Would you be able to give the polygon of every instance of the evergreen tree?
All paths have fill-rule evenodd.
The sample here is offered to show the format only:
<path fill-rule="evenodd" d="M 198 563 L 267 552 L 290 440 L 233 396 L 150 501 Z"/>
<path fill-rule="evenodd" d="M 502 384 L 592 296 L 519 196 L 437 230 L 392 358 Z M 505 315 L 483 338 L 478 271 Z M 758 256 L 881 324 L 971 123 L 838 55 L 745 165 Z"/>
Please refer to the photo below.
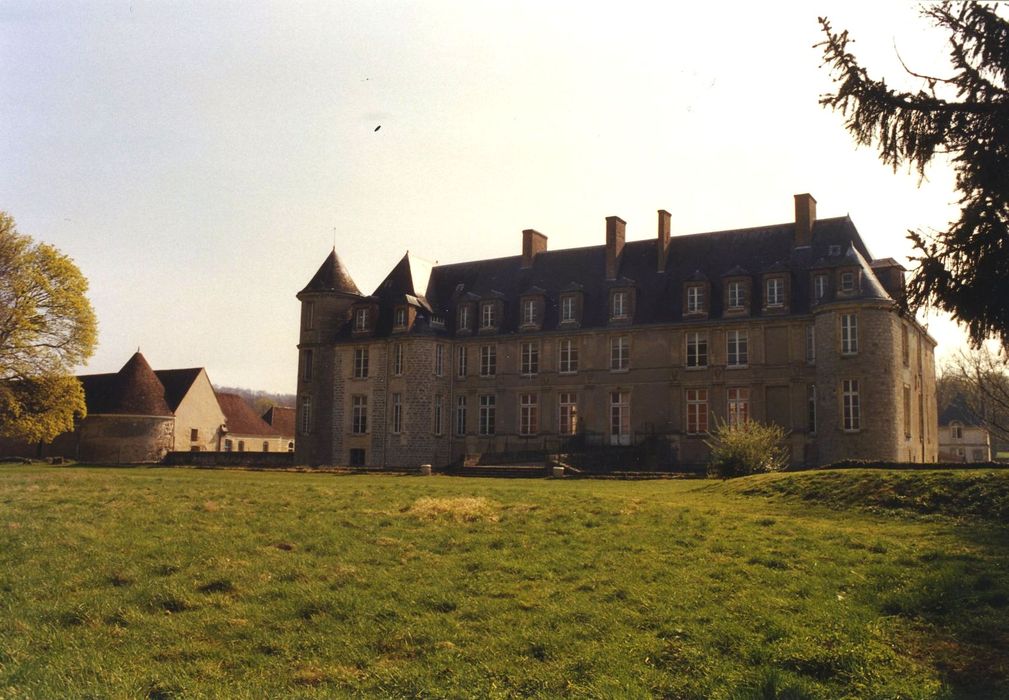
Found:
<path fill-rule="evenodd" d="M 1009 23 L 998 6 L 978 3 L 945 3 L 923 7 L 922 14 L 949 33 L 950 77 L 936 77 L 907 72 L 925 82 L 918 92 L 895 91 L 883 80 L 874 80 L 849 51 L 848 31 L 835 32 L 826 18 L 819 19 L 826 38 L 820 44 L 838 90 L 821 97 L 821 104 L 843 113 L 847 127 L 859 145 L 877 146 L 882 161 L 896 169 L 903 164 L 915 168 L 923 177 L 926 165 L 938 154 L 948 155 L 955 170 L 961 216 L 944 231 L 929 234 L 909 231 L 918 264 L 909 281 L 908 302 L 911 306 L 930 304 L 944 310 L 967 327 L 972 344 L 978 345 L 987 337 L 995 336 L 1009 349 Z"/>

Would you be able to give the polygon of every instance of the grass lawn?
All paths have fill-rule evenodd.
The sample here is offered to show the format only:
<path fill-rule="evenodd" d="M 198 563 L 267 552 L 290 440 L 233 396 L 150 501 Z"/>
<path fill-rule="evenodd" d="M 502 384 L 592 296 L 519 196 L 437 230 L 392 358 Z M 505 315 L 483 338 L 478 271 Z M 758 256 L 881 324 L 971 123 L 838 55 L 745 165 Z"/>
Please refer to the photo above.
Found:
<path fill-rule="evenodd" d="M 0 697 L 252 697 L 305 696 L 456 697 L 899 698 L 1009 697 L 1009 527 L 1006 523 L 1009 472 L 880 473 L 857 471 L 755 477 L 733 481 L 647 481 L 503 480 L 156 469 L 59 468 L 0 465 Z M 998 506 L 962 508 L 953 496 L 928 502 L 918 491 L 936 489 L 941 481 L 953 495 Z M 970 514 L 961 520 L 947 516 L 956 508 Z"/>

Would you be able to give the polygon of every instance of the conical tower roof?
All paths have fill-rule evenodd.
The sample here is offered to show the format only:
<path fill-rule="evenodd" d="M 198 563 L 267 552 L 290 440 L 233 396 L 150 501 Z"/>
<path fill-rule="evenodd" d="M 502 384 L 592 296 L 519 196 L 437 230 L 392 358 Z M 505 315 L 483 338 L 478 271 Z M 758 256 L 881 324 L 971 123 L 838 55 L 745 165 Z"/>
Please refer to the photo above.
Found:
<path fill-rule="evenodd" d="M 128 361 L 117 374 L 110 392 L 108 407 L 104 413 L 121 414 L 163 416 L 172 416 L 173 414 L 165 399 L 165 389 L 142 354 L 138 351 Z"/>
<path fill-rule="evenodd" d="M 334 248 L 307 285 L 301 292 L 334 292 L 357 296 L 361 296 L 360 292 L 350 275 L 341 262 Z"/>

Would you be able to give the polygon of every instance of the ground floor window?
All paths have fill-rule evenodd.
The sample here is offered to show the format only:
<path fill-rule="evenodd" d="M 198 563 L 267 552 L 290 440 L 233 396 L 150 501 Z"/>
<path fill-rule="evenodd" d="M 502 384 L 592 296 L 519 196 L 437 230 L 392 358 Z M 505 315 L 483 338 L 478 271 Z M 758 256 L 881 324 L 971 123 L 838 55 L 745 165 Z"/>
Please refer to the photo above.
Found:
<path fill-rule="evenodd" d="M 610 443 L 614 445 L 629 445 L 631 441 L 630 418 L 630 391 L 615 391 L 610 393 Z"/>
<path fill-rule="evenodd" d="M 519 433 L 526 436 L 538 433 L 538 394 L 520 394 L 520 410 Z"/>
<path fill-rule="evenodd" d="M 352 432 L 355 434 L 365 434 L 367 431 L 367 397 L 362 395 L 356 395 L 352 397 Z"/>
<path fill-rule="evenodd" d="M 467 396 L 457 396 L 456 415 L 456 428 L 455 430 L 457 435 L 465 435 L 466 431 Z"/>
<path fill-rule="evenodd" d="M 364 466 L 366 463 L 366 451 L 362 448 L 351 448 L 349 451 L 349 462 L 350 466 Z"/>
<path fill-rule="evenodd" d="M 577 394 L 573 393 L 561 392 L 558 398 L 558 411 L 559 421 L 558 432 L 562 435 L 573 435 L 577 430 Z"/>
<path fill-rule="evenodd" d="M 496 405 L 496 396 L 492 395 L 480 395 L 479 418 L 479 435 L 493 435 L 495 431 Z"/>
<path fill-rule="evenodd" d="M 686 432 L 689 434 L 701 434 L 708 432 L 708 393 L 707 389 L 688 389 L 686 392 Z"/>
<path fill-rule="evenodd" d="M 856 431 L 860 429 L 860 408 L 859 385 L 858 380 L 842 380 L 842 426 L 845 431 Z"/>
<path fill-rule="evenodd" d="M 745 424 L 749 419 L 749 405 L 750 393 L 748 388 L 729 388 L 727 392 L 727 398 L 728 420 L 730 427 L 736 427 Z"/>

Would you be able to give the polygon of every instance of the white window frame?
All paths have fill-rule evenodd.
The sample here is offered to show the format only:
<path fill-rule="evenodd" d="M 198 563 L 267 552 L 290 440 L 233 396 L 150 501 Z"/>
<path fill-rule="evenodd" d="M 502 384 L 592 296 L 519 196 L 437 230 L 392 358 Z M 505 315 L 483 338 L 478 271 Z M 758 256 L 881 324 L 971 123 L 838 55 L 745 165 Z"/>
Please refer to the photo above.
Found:
<path fill-rule="evenodd" d="M 576 321 L 576 300 L 574 295 L 565 295 L 561 297 L 561 323 L 570 323 Z"/>
<path fill-rule="evenodd" d="M 480 346 L 480 377 L 492 377 L 496 376 L 496 346 L 492 344 Z"/>
<path fill-rule="evenodd" d="M 856 355 L 858 352 L 858 317 L 856 313 L 844 313 L 840 315 L 841 333 L 841 354 L 848 356 Z"/>
<path fill-rule="evenodd" d="M 842 293 L 851 293 L 855 291 L 857 286 L 856 279 L 856 273 L 853 271 L 846 271 L 840 273 L 840 281 L 839 288 Z"/>
<path fill-rule="evenodd" d="M 687 369 L 703 369 L 708 367 L 708 336 L 706 332 L 702 331 L 688 331 L 685 335 L 685 365 Z"/>
<path fill-rule="evenodd" d="M 623 291 L 614 291 L 611 295 L 611 319 L 627 319 L 627 292 Z"/>
<path fill-rule="evenodd" d="M 368 433 L 368 417 L 367 413 L 368 407 L 367 395 L 356 394 L 352 396 L 352 409 L 351 413 L 352 423 L 352 434 L 357 435 L 363 435 Z"/>
<path fill-rule="evenodd" d="M 624 390 L 610 391 L 609 437 L 611 445 L 631 445 L 631 392 Z"/>
<path fill-rule="evenodd" d="M 467 403 L 467 397 L 464 395 L 457 396 L 456 409 L 456 416 L 455 427 L 456 435 L 466 435 Z"/>
<path fill-rule="evenodd" d="M 353 378 L 357 379 L 366 379 L 369 375 L 369 348 L 366 346 L 356 346 L 354 350 Z"/>
<path fill-rule="evenodd" d="M 807 364 L 814 364 L 816 359 L 815 326 L 813 323 L 806 326 L 806 338 L 805 357 Z"/>
<path fill-rule="evenodd" d="M 574 374 L 578 372 L 579 352 L 577 339 L 570 338 L 568 339 L 561 339 L 558 343 L 558 372 L 561 374 Z"/>
<path fill-rule="evenodd" d="M 842 428 L 844 432 L 858 432 L 860 429 L 860 408 L 859 381 L 854 379 L 844 379 L 841 383 L 842 413 Z"/>
<path fill-rule="evenodd" d="M 404 347 L 402 343 L 398 343 L 394 346 L 393 355 L 393 372 L 394 376 L 402 376 L 403 372 L 403 367 Z"/>
<path fill-rule="evenodd" d="M 471 307 L 468 303 L 459 307 L 457 314 L 457 330 L 469 330 L 470 322 L 470 311 Z"/>
<path fill-rule="evenodd" d="M 624 372 L 629 370 L 630 366 L 630 337 L 626 335 L 620 335 L 611 337 L 610 344 L 610 372 Z"/>
<path fill-rule="evenodd" d="M 442 344 L 435 344 L 435 350 L 434 373 L 436 377 L 442 377 L 444 374 L 444 356 L 445 346 Z"/>
<path fill-rule="evenodd" d="M 520 342 L 520 374 L 523 376 L 534 376 L 538 374 L 539 370 L 539 343 L 535 341 Z"/>
<path fill-rule="evenodd" d="M 479 396 L 479 435 L 484 436 L 494 435 L 496 430 L 496 395 L 492 394 L 484 394 Z"/>
<path fill-rule="evenodd" d="M 819 302 L 826 298 L 828 282 L 828 275 L 823 273 L 814 274 L 814 301 Z"/>
<path fill-rule="evenodd" d="M 738 427 L 744 425 L 750 418 L 750 389 L 747 387 L 729 387 L 727 390 L 727 409 L 728 423 L 730 427 Z"/>
<path fill-rule="evenodd" d="M 784 289 L 785 287 L 783 277 L 772 277 L 765 280 L 765 290 L 766 306 L 769 308 L 776 308 L 783 307 L 785 295 Z"/>
<path fill-rule="evenodd" d="M 496 327 L 496 315 L 495 302 L 483 302 L 481 305 L 481 329 L 492 329 Z"/>
<path fill-rule="evenodd" d="M 693 388 L 685 390 L 686 404 L 686 434 L 691 435 L 707 434 L 709 422 L 708 389 Z"/>
<path fill-rule="evenodd" d="M 727 298 L 728 296 L 728 310 L 733 311 L 741 310 L 745 308 L 745 291 L 743 282 L 737 280 L 728 282 Z"/>
<path fill-rule="evenodd" d="M 748 366 L 748 330 L 728 330 L 726 333 L 726 366 L 729 368 L 744 368 Z"/>
<path fill-rule="evenodd" d="M 407 309 L 404 307 L 397 307 L 394 312 L 394 328 L 399 329 L 407 328 Z"/>
<path fill-rule="evenodd" d="M 574 435 L 577 431 L 577 422 L 578 418 L 577 403 L 577 393 L 571 392 L 560 392 L 558 395 L 558 433 L 561 435 Z"/>
<path fill-rule="evenodd" d="M 705 302 L 705 293 L 704 285 L 697 284 L 687 285 L 687 313 L 690 314 L 704 313 L 706 309 Z"/>
<path fill-rule="evenodd" d="M 369 308 L 357 308 L 355 312 L 354 331 L 366 331 L 368 328 Z"/>
<path fill-rule="evenodd" d="M 456 368 L 456 376 L 459 378 L 464 378 L 467 376 L 468 368 L 468 347 L 464 345 L 460 345 L 457 349 Z"/>
<path fill-rule="evenodd" d="M 534 393 L 524 393 L 519 395 L 519 434 L 523 436 L 529 436 L 537 434 L 539 430 L 538 409 L 538 394 Z"/>
<path fill-rule="evenodd" d="M 522 303 L 522 325 L 535 325 L 537 322 L 536 308 L 537 304 L 535 299 L 524 299 Z"/>

